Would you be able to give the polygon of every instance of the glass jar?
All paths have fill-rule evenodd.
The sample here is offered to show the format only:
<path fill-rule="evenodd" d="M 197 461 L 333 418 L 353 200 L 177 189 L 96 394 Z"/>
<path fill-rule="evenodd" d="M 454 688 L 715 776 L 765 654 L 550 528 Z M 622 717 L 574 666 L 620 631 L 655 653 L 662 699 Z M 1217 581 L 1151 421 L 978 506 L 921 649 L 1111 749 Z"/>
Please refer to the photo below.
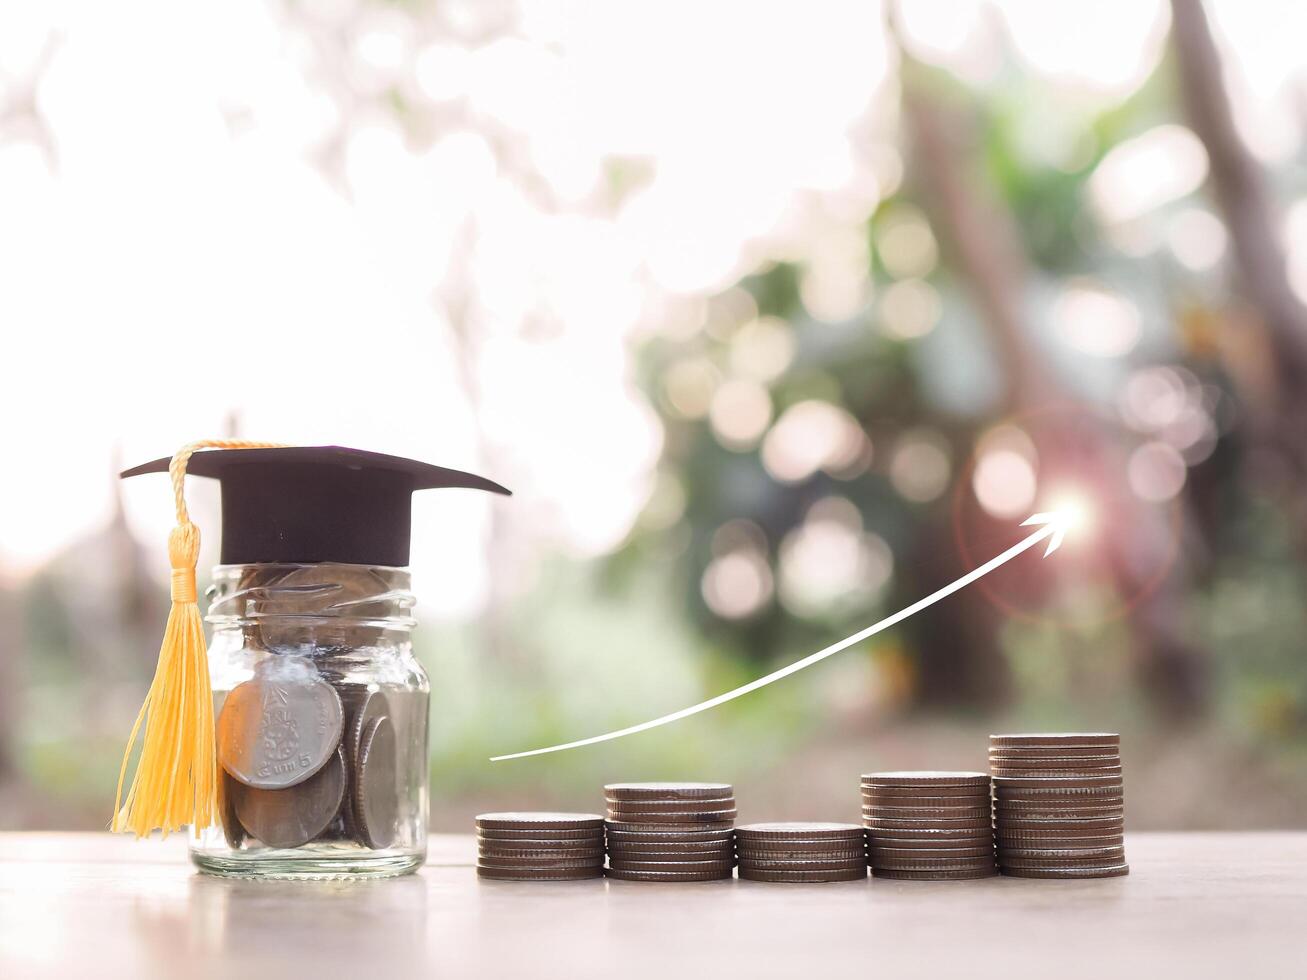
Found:
<path fill-rule="evenodd" d="M 412 597 L 407 569 L 324 563 L 227 565 L 215 569 L 207 621 L 214 629 L 209 655 L 217 734 L 219 823 L 203 830 L 191 846 L 191 859 L 203 871 L 220 875 L 286 878 L 345 878 L 386 876 L 414 872 L 425 858 L 428 814 L 428 677 L 410 647 Z"/>

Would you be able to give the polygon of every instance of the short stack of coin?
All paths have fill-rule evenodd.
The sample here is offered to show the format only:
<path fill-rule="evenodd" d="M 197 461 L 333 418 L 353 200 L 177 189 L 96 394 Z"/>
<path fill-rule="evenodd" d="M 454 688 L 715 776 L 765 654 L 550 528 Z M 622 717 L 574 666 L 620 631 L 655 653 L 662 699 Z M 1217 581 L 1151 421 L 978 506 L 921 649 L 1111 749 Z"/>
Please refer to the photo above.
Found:
<path fill-rule="evenodd" d="M 781 822 L 744 825 L 735 829 L 740 879 L 771 882 L 827 882 L 865 879 L 867 871 L 865 835 L 859 825 L 838 823 Z"/>
<path fill-rule="evenodd" d="M 603 818 L 597 814 L 536 812 L 483 813 L 476 818 L 478 845 L 478 876 L 485 878 L 512 880 L 571 880 L 603 877 L 604 837 Z"/>
<path fill-rule="evenodd" d="M 700 881 L 732 878 L 734 863 L 734 822 L 737 812 L 732 785 L 721 783 L 657 783 L 618 783 L 606 785 L 607 819 L 608 877 L 617 879 L 647 881 Z"/>
<path fill-rule="evenodd" d="M 979 772 L 908 771 L 864 774 L 861 778 L 862 814 L 869 845 L 869 862 L 876 877 L 921 880 L 988 878 L 997 872 L 992 838 L 989 776 Z"/>
<path fill-rule="evenodd" d="M 1005 875 L 1030 878 L 1090 878 L 1128 875 L 1124 851 L 1124 800 L 1119 735 L 1111 733 L 992 734 L 989 751 L 994 793 L 994 820 L 1000 870 Z"/>

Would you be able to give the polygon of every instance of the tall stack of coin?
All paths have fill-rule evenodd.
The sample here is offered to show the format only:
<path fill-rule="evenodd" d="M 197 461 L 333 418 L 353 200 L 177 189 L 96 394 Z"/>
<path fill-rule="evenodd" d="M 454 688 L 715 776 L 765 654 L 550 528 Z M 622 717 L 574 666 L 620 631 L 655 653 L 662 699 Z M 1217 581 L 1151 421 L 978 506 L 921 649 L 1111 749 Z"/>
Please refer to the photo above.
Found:
<path fill-rule="evenodd" d="M 864 774 L 861 778 L 863 824 L 867 833 L 871 871 L 877 877 L 903 879 L 967 879 L 989 877 L 996 873 L 991 823 L 990 776 L 979 772 L 909 771 Z"/>
<path fill-rule="evenodd" d="M 1000 870 L 1006 875 L 1031 878 L 1087 878 L 1121 876 L 1129 873 L 1124 853 L 1124 801 L 1119 735 L 1112 733 L 991 734 L 989 752 L 994 791 L 994 817 Z"/>
<path fill-rule="evenodd" d="M 485 813 L 476 817 L 478 844 L 477 872 L 480 877 L 505 880 L 576 880 L 602 877 L 604 860 L 604 820 L 599 814 L 538 812 Z"/>
<path fill-rule="evenodd" d="M 734 822 L 737 812 L 732 785 L 721 783 L 659 783 L 618 783 L 606 785 L 607 815 L 608 877 L 619 879 L 646 881 L 696 881 L 732 878 L 734 863 Z"/>
<path fill-rule="evenodd" d="M 773 882 L 827 882 L 865 879 L 867 872 L 865 835 L 859 825 L 838 823 L 782 822 L 745 825 L 736 829 L 740 879 Z"/>

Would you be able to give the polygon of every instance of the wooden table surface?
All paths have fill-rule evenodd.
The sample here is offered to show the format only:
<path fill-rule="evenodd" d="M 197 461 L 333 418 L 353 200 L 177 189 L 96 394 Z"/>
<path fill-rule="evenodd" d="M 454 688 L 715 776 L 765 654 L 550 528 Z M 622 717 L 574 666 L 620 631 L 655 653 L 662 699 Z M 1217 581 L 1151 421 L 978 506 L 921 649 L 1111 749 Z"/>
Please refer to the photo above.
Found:
<path fill-rule="evenodd" d="M 612 881 L 510 883 L 477 880 L 471 836 L 432 835 L 428 865 L 415 877 L 356 883 L 231 881 L 196 874 L 185 858 L 185 841 L 139 842 L 107 835 L 0 834 L 0 979 L 36 977 L 211 977 L 384 980 L 396 977 L 596 977 L 613 980 L 653 977 L 866 977 L 995 978 L 1286 977 L 1307 972 L 1307 833 L 1263 834 L 1132 834 L 1126 838 L 1130 877 L 1092 881 L 989 880 L 935 883 L 886 880 L 799 886 L 737 881 L 670 885 Z"/>

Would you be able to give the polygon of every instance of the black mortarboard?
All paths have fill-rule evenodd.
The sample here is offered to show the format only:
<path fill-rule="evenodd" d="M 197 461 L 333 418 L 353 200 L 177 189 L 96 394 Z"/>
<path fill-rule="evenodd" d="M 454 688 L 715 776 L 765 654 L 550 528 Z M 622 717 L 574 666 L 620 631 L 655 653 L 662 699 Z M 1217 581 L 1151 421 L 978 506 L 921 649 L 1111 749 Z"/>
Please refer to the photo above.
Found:
<path fill-rule="evenodd" d="M 477 475 L 394 456 L 334 446 L 209 450 L 192 455 L 187 468 L 188 474 L 219 479 L 222 490 L 222 542 L 220 560 L 223 564 L 328 562 L 403 567 L 410 563 L 411 495 L 417 489 L 456 487 L 510 494 L 503 486 Z M 122 478 L 169 471 L 170 456 L 123 471 Z"/>

